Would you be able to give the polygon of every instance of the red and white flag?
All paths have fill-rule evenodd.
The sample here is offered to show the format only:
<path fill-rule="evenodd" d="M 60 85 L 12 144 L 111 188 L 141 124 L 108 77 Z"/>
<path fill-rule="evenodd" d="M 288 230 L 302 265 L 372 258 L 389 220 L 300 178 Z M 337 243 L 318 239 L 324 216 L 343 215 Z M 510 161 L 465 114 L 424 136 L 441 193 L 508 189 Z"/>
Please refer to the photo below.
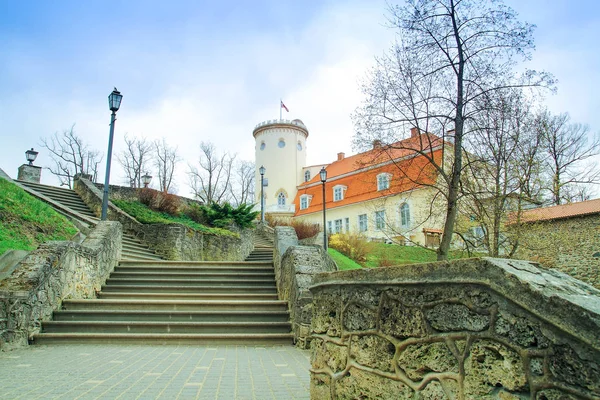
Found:
<path fill-rule="evenodd" d="M 281 105 L 281 108 L 285 109 L 287 113 L 288 111 L 289 113 L 289 110 L 286 106 L 282 101 L 280 101 Z"/>

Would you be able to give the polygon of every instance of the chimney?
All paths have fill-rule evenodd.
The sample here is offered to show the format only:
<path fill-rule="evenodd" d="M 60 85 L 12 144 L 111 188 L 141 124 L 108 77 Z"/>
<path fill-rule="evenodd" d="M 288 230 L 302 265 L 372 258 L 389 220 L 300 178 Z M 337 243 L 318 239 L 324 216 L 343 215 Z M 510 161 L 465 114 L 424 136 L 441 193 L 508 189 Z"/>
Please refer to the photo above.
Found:
<path fill-rule="evenodd" d="M 411 138 L 413 138 L 419 136 L 419 129 L 415 127 L 414 127 L 410 129 L 411 134 Z"/>
<path fill-rule="evenodd" d="M 446 140 L 451 143 L 454 143 L 455 137 L 455 129 L 450 129 L 452 130 L 448 130 L 446 134 Z"/>
<path fill-rule="evenodd" d="M 337 153 L 337 161 L 340 161 L 344 159 L 345 158 L 345 154 L 344 152 L 341 152 Z"/>
<path fill-rule="evenodd" d="M 373 139 L 372 146 L 373 144 L 373 149 L 377 149 L 382 147 L 382 145 L 381 140 L 375 139 L 374 141 Z"/>

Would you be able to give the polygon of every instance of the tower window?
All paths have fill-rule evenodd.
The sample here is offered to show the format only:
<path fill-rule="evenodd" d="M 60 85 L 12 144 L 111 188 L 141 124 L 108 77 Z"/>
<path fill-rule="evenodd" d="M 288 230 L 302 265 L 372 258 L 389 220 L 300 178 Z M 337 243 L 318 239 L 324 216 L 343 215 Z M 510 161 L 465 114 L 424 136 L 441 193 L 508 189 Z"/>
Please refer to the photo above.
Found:
<path fill-rule="evenodd" d="M 262 142 L 260 146 L 260 150 L 264 150 L 266 146 L 265 142 Z"/>
<path fill-rule="evenodd" d="M 297 146 L 298 151 L 301 151 L 303 147 L 302 146 L 301 142 L 299 142 L 298 141 Z"/>
<path fill-rule="evenodd" d="M 284 148 L 286 144 L 284 140 L 282 139 L 280 139 L 278 143 L 278 147 L 280 148 Z"/>

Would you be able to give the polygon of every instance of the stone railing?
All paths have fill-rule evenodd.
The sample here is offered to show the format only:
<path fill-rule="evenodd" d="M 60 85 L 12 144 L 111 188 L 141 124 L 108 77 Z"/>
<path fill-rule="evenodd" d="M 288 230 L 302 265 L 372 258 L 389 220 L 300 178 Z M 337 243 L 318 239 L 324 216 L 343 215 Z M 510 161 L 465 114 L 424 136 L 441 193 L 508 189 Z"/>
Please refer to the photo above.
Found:
<path fill-rule="evenodd" d="M 0 348 L 4 350 L 27 345 L 32 335 L 40 330 L 41 322 L 50 320 L 53 311 L 60 309 L 63 299 L 74 299 L 93 298 L 118 262 L 121 254 L 121 225 L 117 222 L 107 221 L 98 223 L 81 244 L 60 241 L 44 243 L 25 257 L 8 277 L 0 282 Z"/>
<path fill-rule="evenodd" d="M 313 277 L 318 273 L 338 270 L 334 262 L 324 251 L 322 247 L 314 245 L 310 246 L 299 246 L 297 237 L 294 228 L 286 226 L 275 227 L 274 266 L 279 298 L 289 302 L 290 318 L 296 343 L 299 347 L 308 348 L 310 341 L 310 331 L 313 302 L 309 288 L 313 283 Z"/>
<path fill-rule="evenodd" d="M 250 229 L 236 232 L 230 236 L 206 234 L 194 230 L 179 223 L 165 224 L 141 224 L 134 218 L 117 207 L 109 201 L 107 216 L 109 220 L 115 220 L 122 223 L 124 231 L 133 233 L 141 241 L 167 260 L 190 261 L 242 261 L 249 255 L 253 248 L 253 242 L 254 232 Z M 82 197 L 83 201 L 99 215 L 102 202 L 102 193 L 94 183 L 85 179 L 76 179 L 74 185 L 75 191 Z"/>
<path fill-rule="evenodd" d="M 535 264 L 523 261 L 495 259 L 471 259 L 450 262 L 340 272 L 317 275 L 310 290 L 313 294 L 311 399 L 357 398 L 408 399 L 600 399 L 600 291 L 559 272 L 538 268 Z"/>

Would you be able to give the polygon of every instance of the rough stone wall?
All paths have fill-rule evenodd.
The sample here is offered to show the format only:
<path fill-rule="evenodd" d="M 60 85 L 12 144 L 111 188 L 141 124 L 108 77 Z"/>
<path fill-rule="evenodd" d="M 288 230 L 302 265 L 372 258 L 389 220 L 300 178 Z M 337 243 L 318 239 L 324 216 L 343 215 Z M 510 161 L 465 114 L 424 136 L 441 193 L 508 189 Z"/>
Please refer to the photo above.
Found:
<path fill-rule="evenodd" d="M 142 224 L 135 226 L 134 230 L 137 237 L 152 248 L 158 254 L 169 260 L 194 261 L 243 261 L 253 249 L 254 230 L 248 229 L 239 232 L 239 236 L 233 236 L 211 235 L 198 232 L 183 225 L 174 223 L 175 224 Z"/>
<path fill-rule="evenodd" d="M 296 344 L 303 348 L 308 348 L 310 341 L 310 331 L 312 312 L 312 296 L 309 289 L 313 282 L 314 274 L 337 270 L 334 263 L 329 263 L 324 260 L 329 257 L 324 254 L 322 247 L 316 246 L 289 246 L 282 257 L 278 283 L 279 291 L 279 298 L 289 301 L 290 316 Z"/>
<path fill-rule="evenodd" d="M 298 241 L 296 233 L 293 227 L 289 226 L 278 226 L 274 228 L 274 234 L 273 238 L 274 244 L 274 264 L 275 274 L 280 300 L 281 298 L 281 272 L 282 266 L 281 264 L 283 255 L 289 247 L 298 245 Z"/>
<path fill-rule="evenodd" d="M 596 214 L 575 218 L 548 221 L 531 224 L 525 224 L 520 227 L 522 233 L 519 240 L 519 248 L 515 257 L 537 261 L 548 267 L 557 269 L 600 289 L 600 214 Z"/>
<path fill-rule="evenodd" d="M 347 271 L 316 275 L 313 288 L 311 399 L 324 399 L 599 399 L 600 393 L 600 291 L 556 271 L 542 269 L 526 261 L 491 259 L 472 259 L 441 263 Z"/>
<path fill-rule="evenodd" d="M 109 185 L 110 199 L 128 200 L 138 200 L 138 191 L 141 189 L 123 186 L 113 185 Z M 194 204 L 198 205 L 203 204 L 202 202 L 184 197 L 176 196 L 184 205 Z M 98 190 L 102 192 L 105 186 L 101 183 L 92 183 Z"/>
<path fill-rule="evenodd" d="M 117 264 L 121 254 L 121 225 L 117 222 L 106 221 L 98 223 L 96 227 L 81 244 L 70 242 L 49 242 L 41 245 L 22 260 L 10 276 L 0 282 L 0 348 L 4 350 L 27 345 L 30 337 L 40 329 L 41 322 L 51 319 L 53 311 L 59 309 L 64 299 L 94 298 L 96 293 Z"/>

